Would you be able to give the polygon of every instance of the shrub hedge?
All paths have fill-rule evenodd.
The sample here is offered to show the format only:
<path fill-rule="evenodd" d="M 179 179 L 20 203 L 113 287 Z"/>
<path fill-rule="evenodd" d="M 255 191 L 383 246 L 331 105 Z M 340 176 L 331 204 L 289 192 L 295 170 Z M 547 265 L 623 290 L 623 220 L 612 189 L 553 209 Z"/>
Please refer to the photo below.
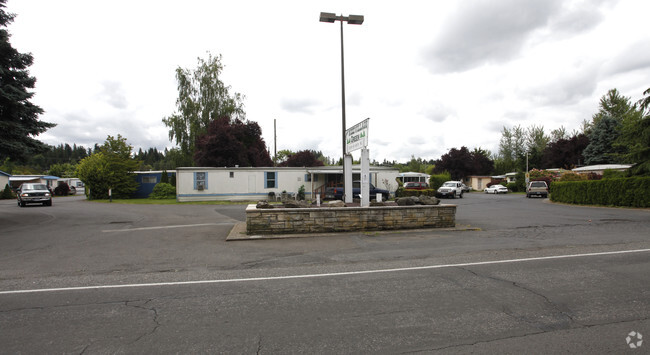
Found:
<path fill-rule="evenodd" d="M 9 186 L 7 183 L 4 188 L 0 194 L 0 199 L 12 199 L 16 198 L 16 197 L 13 192 L 13 191 Z"/>
<path fill-rule="evenodd" d="M 619 178 L 598 180 L 582 181 L 554 182 L 551 188 L 550 195 L 551 201 L 576 204 L 617 206 L 640 207 L 650 207 L 650 177 L 632 177 L 628 178 Z"/>
<path fill-rule="evenodd" d="M 452 179 L 450 173 L 445 171 L 446 172 L 440 173 L 442 174 L 431 175 L 429 179 L 429 185 L 430 189 L 437 190 L 444 182 L 453 180 Z"/>
<path fill-rule="evenodd" d="M 432 197 L 436 197 L 437 190 L 433 189 L 418 190 L 412 189 L 405 189 L 401 188 L 403 189 L 398 189 L 396 192 L 396 197 L 417 197 L 421 195 L 424 195 Z"/>
<path fill-rule="evenodd" d="M 154 186 L 152 193 L 149 196 L 149 198 L 154 199 L 170 199 L 176 197 L 176 188 L 168 183 L 159 183 Z"/>

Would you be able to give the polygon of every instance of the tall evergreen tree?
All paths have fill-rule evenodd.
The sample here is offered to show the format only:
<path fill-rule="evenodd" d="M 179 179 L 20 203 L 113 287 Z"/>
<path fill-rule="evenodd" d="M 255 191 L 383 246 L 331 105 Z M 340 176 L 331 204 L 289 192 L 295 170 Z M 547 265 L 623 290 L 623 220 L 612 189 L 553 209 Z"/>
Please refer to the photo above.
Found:
<path fill-rule="evenodd" d="M 611 116 L 602 116 L 594 126 L 591 134 L 589 138 L 589 145 L 584 149 L 583 154 L 586 165 L 599 164 L 604 164 L 619 163 L 613 155 L 613 144 L 619 135 L 619 121 Z"/>
<path fill-rule="evenodd" d="M 43 113 L 42 109 L 29 101 L 34 94 L 28 90 L 34 88 L 36 79 L 29 75 L 28 69 L 33 63 L 33 56 L 28 53 L 21 53 L 12 47 L 9 41 L 10 35 L 6 28 L 13 20 L 16 15 L 5 12 L 6 0 L 0 0 L 0 161 L 8 158 L 18 161 L 25 161 L 34 154 L 44 152 L 48 149 L 47 145 L 33 138 L 56 124 L 39 121 L 38 116 Z"/>

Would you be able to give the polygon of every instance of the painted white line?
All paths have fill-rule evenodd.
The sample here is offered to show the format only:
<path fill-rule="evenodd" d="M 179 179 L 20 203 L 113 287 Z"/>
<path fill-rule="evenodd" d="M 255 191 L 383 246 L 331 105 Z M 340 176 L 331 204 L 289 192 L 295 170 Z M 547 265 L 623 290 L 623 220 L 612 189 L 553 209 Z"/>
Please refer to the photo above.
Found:
<path fill-rule="evenodd" d="M 503 264 L 533 261 L 564 259 L 586 257 L 616 255 L 636 253 L 650 252 L 650 249 L 637 249 L 635 250 L 629 250 L 605 252 L 538 257 L 515 259 L 449 264 L 388 269 L 368 270 L 331 273 L 262 277 L 245 278 L 235 279 L 206 280 L 190 281 L 149 283 L 138 284 L 106 285 L 54 288 L 42 289 L 18 290 L 0 291 L 0 295 L 4 295 L 71 291 L 94 290 L 128 288 L 152 287 L 194 285 L 261 281 L 265 281 L 295 279 L 344 276 L 408 271 L 437 269 L 485 265 Z"/>
<path fill-rule="evenodd" d="M 205 223 L 201 224 L 179 225 L 162 226 L 148 227 L 135 228 L 127 229 L 104 230 L 101 231 L 107 233 L 112 232 L 127 232 L 136 231 L 149 230 L 166 229 L 179 228 L 196 227 L 207 226 L 226 225 L 230 225 L 233 223 Z"/>

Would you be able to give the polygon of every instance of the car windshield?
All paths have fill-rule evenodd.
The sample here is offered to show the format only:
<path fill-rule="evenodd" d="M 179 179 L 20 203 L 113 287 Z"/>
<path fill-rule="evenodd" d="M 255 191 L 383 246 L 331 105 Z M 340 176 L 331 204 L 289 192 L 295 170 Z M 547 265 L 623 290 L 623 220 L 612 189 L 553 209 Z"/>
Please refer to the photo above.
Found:
<path fill-rule="evenodd" d="M 47 189 L 46 185 L 42 184 L 28 184 L 30 185 L 26 185 L 21 189 L 24 190 L 47 190 Z"/>
<path fill-rule="evenodd" d="M 450 187 L 456 187 L 456 183 L 447 182 L 443 184 L 443 186 Z"/>
<path fill-rule="evenodd" d="M 546 184 L 543 182 L 532 182 L 531 185 L 531 187 L 546 187 Z"/>

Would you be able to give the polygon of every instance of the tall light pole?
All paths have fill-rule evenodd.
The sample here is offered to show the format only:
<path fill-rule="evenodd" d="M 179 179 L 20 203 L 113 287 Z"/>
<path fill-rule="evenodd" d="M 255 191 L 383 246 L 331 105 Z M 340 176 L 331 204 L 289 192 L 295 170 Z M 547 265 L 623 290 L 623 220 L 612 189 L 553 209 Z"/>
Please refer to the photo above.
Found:
<path fill-rule="evenodd" d="M 342 154 L 343 176 L 343 183 L 345 187 L 345 178 L 346 174 L 345 167 L 346 143 L 346 116 L 345 93 L 344 57 L 344 48 L 343 25 L 344 20 L 349 24 L 361 25 L 364 21 L 364 16 L 360 15 L 338 16 L 333 13 L 320 12 L 320 22 L 334 23 L 336 21 L 340 21 L 341 51 L 341 74 L 342 96 Z M 344 191 L 344 193 L 349 193 L 349 191 Z"/>

